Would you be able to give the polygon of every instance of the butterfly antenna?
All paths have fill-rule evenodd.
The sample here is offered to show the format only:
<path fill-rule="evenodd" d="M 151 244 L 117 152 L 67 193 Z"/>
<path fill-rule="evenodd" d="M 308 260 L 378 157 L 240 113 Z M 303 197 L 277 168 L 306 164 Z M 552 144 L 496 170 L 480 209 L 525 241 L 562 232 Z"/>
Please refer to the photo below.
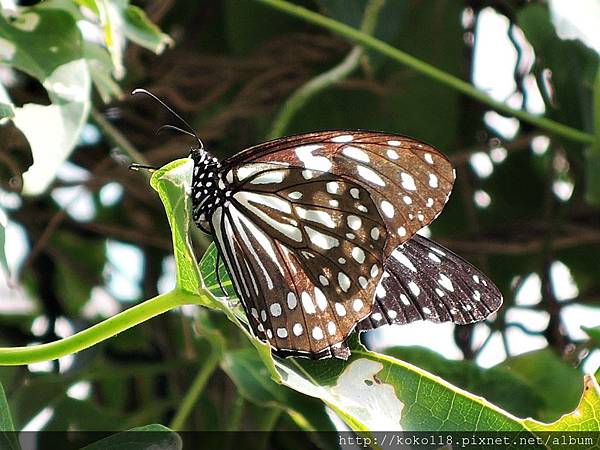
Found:
<path fill-rule="evenodd" d="M 163 101 L 155 95 L 145 89 L 138 88 L 133 90 L 131 94 L 134 95 L 141 93 L 146 95 L 150 97 L 156 101 L 183 123 L 188 128 L 191 133 L 188 133 L 196 139 L 199 145 L 200 149 L 204 148 L 203 144 L 199 137 L 198 137 L 189 123 Z"/>
<path fill-rule="evenodd" d="M 163 130 L 168 129 L 176 131 L 193 137 L 197 136 L 193 133 L 189 132 L 189 131 L 173 125 L 167 124 L 162 126 L 156 131 L 157 135 L 161 133 Z"/>
<path fill-rule="evenodd" d="M 215 272 L 218 284 L 225 297 L 228 297 L 229 295 L 226 291 L 222 285 L 219 272 L 219 264 L 220 252 L 217 252 L 217 254 L 215 266 Z"/>

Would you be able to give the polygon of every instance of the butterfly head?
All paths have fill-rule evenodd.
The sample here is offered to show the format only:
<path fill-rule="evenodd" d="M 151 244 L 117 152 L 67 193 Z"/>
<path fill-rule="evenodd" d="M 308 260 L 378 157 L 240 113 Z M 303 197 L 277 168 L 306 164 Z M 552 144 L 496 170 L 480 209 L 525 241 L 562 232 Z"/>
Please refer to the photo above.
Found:
<path fill-rule="evenodd" d="M 192 199 L 193 219 L 199 228 L 208 233 L 210 232 L 210 227 L 209 220 L 214 210 L 226 202 L 226 191 L 225 186 L 220 169 L 221 165 L 217 158 L 212 156 L 202 148 L 192 148 L 189 156 L 194 162 L 191 191 Z"/>

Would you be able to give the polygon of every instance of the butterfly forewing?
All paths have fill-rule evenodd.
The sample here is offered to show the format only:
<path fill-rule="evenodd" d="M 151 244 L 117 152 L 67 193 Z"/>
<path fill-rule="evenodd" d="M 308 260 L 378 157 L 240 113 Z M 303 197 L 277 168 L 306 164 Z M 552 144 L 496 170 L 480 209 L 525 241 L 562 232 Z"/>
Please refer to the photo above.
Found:
<path fill-rule="evenodd" d="M 403 324 L 419 320 L 427 320 L 435 322 L 445 322 L 449 321 L 459 324 L 467 324 L 483 320 L 498 309 L 502 303 L 502 295 L 492 281 L 476 268 L 449 250 L 419 235 L 415 236 L 394 251 L 384 264 L 384 275 L 377 290 L 372 314 L 358 325 L 361 330 L 374 328 L 387 324 Z"/>
<path fill-rule="evenodd" d="M 346 178 L 364 187 L 375 204 L 386 227 L 388 235 L 385 251 L 387 257 L 398 245 L 407 240 L 422 227 L 428 224 L 440 213 L 450 194 L 455 176 L 453 168 L 447 159 L 431 146 L 407 137 L 375 132 L 330 131 L 294 136 L 262 144 L 240 153 L 224 163 L 225 167 L 237 167 L 242 161 L 259 163 L 284 164 L 305 169 L 308 173 L 315 170 L 329 173 L 341 178 Z"/>
<path fill-rule="evenodd" d="M 330 356 L 330 352 L 344 354 L 345 348 L 341 345 L 357 324 L 370 313 L 375 289 L 382 275 L 383 252 L 387 234 L 378 209 L 363 186 L 330 173 L 273 163 L 248 163 L 226 172 L 225 178 L 234 188 L 228 202 L 212 215 L 213 232 L 230 272 L 237 272 L 233 279 L 244 305 L 255 334 L 283 353 Z"/>

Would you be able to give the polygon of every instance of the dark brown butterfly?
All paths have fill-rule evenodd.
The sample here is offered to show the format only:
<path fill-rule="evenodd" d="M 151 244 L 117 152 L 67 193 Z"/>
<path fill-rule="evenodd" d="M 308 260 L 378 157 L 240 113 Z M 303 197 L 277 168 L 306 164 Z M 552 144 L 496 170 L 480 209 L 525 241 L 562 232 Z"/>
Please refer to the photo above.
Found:
<path fill-rule="evenodd" d="M 280 356 L 334 357 L 345 358 L 350 354 L 346 340 L 354 329 L 364 330 L 387 324 L 402 324 L 417 320 L 446 321 L 464 324 L 483 320 L 502 305 L 502 296 L 493 283 L 477 269 L 448 250 L 415 233 L 437 217 L 449 197 L 455 176 L 452 166 L 444 156 L 429 145 L 407 137 L 377 132 L 340 130 L 310 133 L 279 139 L 250 148 L 222 162 L 211 156 L 200 145 L 189 154 L 194 162 L 192 185 L 193 219 L 201 229 L 212 235 L 256 336 L 269 343 Z"/>

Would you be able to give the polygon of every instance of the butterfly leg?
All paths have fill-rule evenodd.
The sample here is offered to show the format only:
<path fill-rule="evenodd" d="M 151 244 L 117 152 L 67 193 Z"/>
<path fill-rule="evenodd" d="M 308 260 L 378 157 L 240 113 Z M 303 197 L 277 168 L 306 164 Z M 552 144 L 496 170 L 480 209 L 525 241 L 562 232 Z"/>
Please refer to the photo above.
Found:
<path fill-rule="evenodd" d="M 220 253 L 218 250 L 217 253 L 215 267 L 215 272 L 217 280 L 218 283 L 221 290 L 225 297 L 229 297 L 227 292 L 222 285 L 220 277 L 219 268 L 220 257 Z"/>

